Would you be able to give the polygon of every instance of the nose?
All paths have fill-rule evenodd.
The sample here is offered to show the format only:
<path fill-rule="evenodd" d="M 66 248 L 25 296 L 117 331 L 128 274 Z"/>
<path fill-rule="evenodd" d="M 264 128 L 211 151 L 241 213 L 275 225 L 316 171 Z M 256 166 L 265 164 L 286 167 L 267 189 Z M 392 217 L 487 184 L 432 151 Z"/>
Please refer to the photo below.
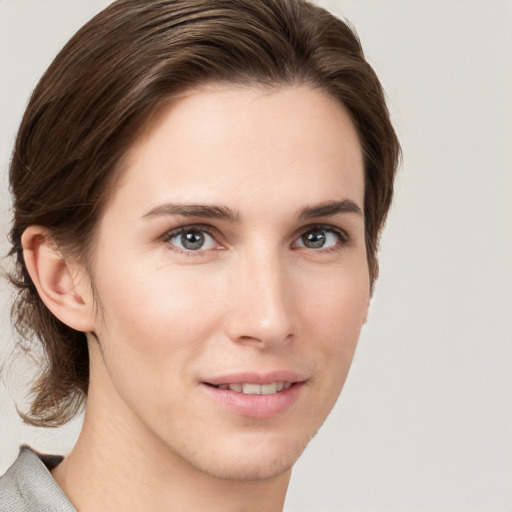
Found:
<path fill-rule="evenodd" d="M 276 255 L 271 255 L 263 252 L 239 259 L 230 277 L 229 296 L 229 309 L 225 318 L 226 330 L 230 339 L 239 343 L 253 343 L 262 348 L 291 340 L 294 335 L 294 321 L 295 315 L 291 282 L 284 262 Z"/>

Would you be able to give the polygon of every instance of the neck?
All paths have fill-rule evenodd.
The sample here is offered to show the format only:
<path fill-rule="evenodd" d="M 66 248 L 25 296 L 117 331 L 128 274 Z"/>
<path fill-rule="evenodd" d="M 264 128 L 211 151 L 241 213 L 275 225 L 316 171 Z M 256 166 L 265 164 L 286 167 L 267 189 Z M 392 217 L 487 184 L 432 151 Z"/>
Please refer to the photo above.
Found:
<path fill-rule="evenodd" d="M 108 380 L 100 379 L 100 385 L 90 385 L 86 414 L 81 434 L 72 452 L 51 473 L 79 512 L 93 512 L 99 510 L 158 511 L 207 510 L 211 512 L 259 512 L 263 510 L 270 512 L 282 512 L 286 493 L 291 473 L 291 469 L 270 479 L 238 480 L 220 478 L 195 468 L 165 445 L 162 440 L 148 432 L 142 421 L 135 418 L 127 418 L 126 407 L 120 397 L 117 404 L 112 403 L 112 394 L 107 392 Z M 99 381 L 91 378 L 91 383 Z"/>

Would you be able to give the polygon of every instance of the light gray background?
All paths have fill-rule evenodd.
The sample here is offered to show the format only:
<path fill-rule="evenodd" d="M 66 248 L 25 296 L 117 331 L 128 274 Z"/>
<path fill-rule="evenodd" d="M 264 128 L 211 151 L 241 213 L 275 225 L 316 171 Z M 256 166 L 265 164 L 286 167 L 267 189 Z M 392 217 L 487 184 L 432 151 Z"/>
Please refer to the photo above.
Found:
<path fill-rule="evenodd" d="M 508 0 L 325 0 L 319 3 L 354 22 L 367 54 L 386 87 L 393 118 L 402 141 L 405 158 L 397 186 L 396 200 L 382 243 L 381 276 L 349 379 L 339 402 L 320 434 L 315 438 L 295 468 L 286 507 L 294 512 L 311 511 L 512 511 L 512 87 L 512 2 Z M 102 0 L 0 0 L 0 180 L 0 253 L 6 254 L 9 213 L 6 172 L 15 132 L 32 87 L 60 47 L 88 19 L 109 2 Z M 53 432 L 24 427 L 15 415 L 14 400 L 23 406 L 24 380 L 31 375 L 28 363 L 12 362 L 7 284 L 0 284 L 0 358 L 4 361 L 0 397 L 0 474 L 12 462 L 22 441 L 44 451 L 64 453 L 71 449 L 81 421 Z"/>

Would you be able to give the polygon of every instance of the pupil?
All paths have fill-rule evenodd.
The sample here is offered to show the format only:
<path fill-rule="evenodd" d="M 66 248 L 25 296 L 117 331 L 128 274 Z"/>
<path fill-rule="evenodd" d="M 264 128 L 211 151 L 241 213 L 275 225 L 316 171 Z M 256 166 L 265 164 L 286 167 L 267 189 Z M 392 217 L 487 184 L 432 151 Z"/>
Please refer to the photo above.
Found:
<path fill-rule="evenodd" d="M 302 237 L 304 245 L 310 248 L 318 248 L 322 247 L 325 243 L 326 239 L 325 233 L 322 231 L 311 231 L 306 234 Z"/>
<path fill-rule="evenodd" d="M 195 232 L 188 232 L 182 234 L 182 245 L 187 249 L 192 250 L 196 250 L 202 247 L 204 243 L 204 235 L 200 232 L 193 231 Z"/>

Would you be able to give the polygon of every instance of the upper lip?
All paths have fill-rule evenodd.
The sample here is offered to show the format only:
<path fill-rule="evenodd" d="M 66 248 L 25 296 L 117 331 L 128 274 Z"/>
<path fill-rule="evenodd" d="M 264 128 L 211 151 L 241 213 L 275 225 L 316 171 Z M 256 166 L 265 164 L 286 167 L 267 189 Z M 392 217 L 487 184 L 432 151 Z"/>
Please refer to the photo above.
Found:
<path fill-rule="evenodd" d="M 251 383 L 263 385 L 278 382 L 288 382 L 293 383 L 302 382 L 308 379 L 302 374 L 297 372 L 285 370 L 276 370 L 264 372 L 246 371 L 242 372 L 232 373 L 211 377 L 201 380 L 205 383 L 216 386 L 224 384 L 228 384 Z"/>

